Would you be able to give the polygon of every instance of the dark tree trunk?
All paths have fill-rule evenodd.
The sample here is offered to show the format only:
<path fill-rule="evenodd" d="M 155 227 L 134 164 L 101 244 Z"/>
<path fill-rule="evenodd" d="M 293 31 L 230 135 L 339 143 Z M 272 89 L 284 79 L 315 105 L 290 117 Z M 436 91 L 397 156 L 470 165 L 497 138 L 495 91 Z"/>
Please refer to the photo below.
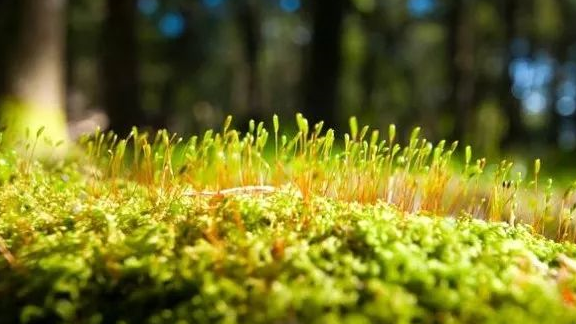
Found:
<path fill-rule="evenodd" d="M 72 24 L 68 23 L 66 30 L 66 43 L 67 45 L 65 49 L 65 75 L 64 75 L 66 87 L 65 100 L 66 111 L 70 119 L 77 119 L 81 112 L 77 109 L 78 107 L 74 104 L 74 100 L 72 99 L 78 90 L 76 89 L 77 79 L 75 72 L 76 68 L 75 67 L 78 57 L 78 53 L 76 41 L 81 35 L 74 31 Z M 70 17 L 75 8 L 73 7 L 79 3 L 72 1 L 67 8 L 67 15 Z"/>
<path fill-rule="evenodd" d="M 564 52 L 566 59 L 570 56 L 568 52 L 570 48 L 576 41 L 576 29 L 572 27 L 572 22 L 576 21 L 576 13 L 573 6 L 569 6 L 573 3 L 566 1 L 560 1 L 561 7 L 563 13 L 564 23 L 564 33 L 562 39 L 562 44 Z M 568 123 L 572 125 L 576 125 L 576 112 L 568 118 Z M 556 110 L 553 111 L 556 112 Z"/>
<path fill-rule="evenodd" d="M 361 72 L 362 88 L 361 109 L 365 112 L 373 112 L 372 99 L 376 85 L 377 76 L 378 70 L 378 51 L 374 48 L 369 48 L 368 52 L 364 60 Z"/>
<path fill-rule="evenodd" d="M 19 16 L 13 13 L 18 12 L 20 2 L 17 0 L 5 0 L 0 2 L 0 96 L 5 95 L 7 89 L 9 58 L 10 50 L 13 46 L 11 46 L 14 38 L 17 37 L 17 24 L 18 26 L 17 17 Z"/>
<path fill-rule="evenodd" d="M 198 14 L 200 12 L 199 3 L 190 2 L 181 8 L 185 24 L 185 28 L 182 35 L 176 39 L 172 40 L 167 44 L 165 56 L 168 60 L 170 71 L 170 75 L 165 81 L 160 92 L 160 103 L 159 108 L 150 118 L 151 126 L 157 129 L 168 128 L 171 120 L 176 110 L 176 99 L 178 91 L 181 86 L 186 86 L 188 81 L 193 78 L 198 69 L 205 60 L 206 52 L 205 43 L 208 41 L 200 38 L 200 35 L 209 38 L 205 33 L 202 17 Z"/>
<path fill-rule="evenodd" d="M 257 120 L 262 120 L 265 116 L 264 108 L 262 103 L 260 74 L 258 66 L 262 39 L 261 34 L 261 21 L 260 14 L 258 9 L 259 5 L 252 0 L 239 0 L 236 4 L 236 16 L 243 47 L 243 54 L 247 69 L 246 101 L 247 111 L 247 118 L 251 118 Z"/>
<path fill-rule="evenodd" d="M 147 120 L 141 106 L 140 97 L 138 50 L 136 31 L 136 0 L 107 0 L 106 13 L 102 38 L 102 80 L 104 103 L 110 122 L 110 128 L 120 134 L 124 135 L 130 132 L 132 126 L 142 126 L 146 124 Z"/>
<path fill-rule="evenodd" d="M 503 20 L 505 23 L 505 36 L 503 46 L 505 50 L 505 59 L 501 77 L 504 82 L 501 88 L 500 101 L 508 120 L 508 129 L 502 144 L 504 147 L 512 145 L 517 143 L 524 139 L 527 134 L 522 118 L 522 114 L 520 102 L 513 96 L 512 92 L 513 80 L 509 72 L 509 68 L 510 64 L 514 58 L 511 49 L 511 44 L 518 35 L 517 30 L 517 20 L 519 5 L 519 0 L 505 0 L 503 3 L 504 9 L 503 11 L 504 15 Z"/>
<path fill-rule="evenodd" d="M 313 24 L 313 31 L 309 62 L 305 81 L 305 93 L 304 112 L 306 117 L 313 123 L 323 120 L 325 124 L 332 127 L 338 125 L 338 87 L 342 61 L 341 45 L 343 22 L 348 2 L 344 0 L 318 0 L 311 4 Z"/>
<path fill-rule="evenodd" d="M 469 2 L 458 0 L 453 0 L 451 6 L 448 17 L 448 38 L 447 38 L 449 69 L 449 75 L 451 82 L 451 90 L 448 102 L 449 113 L 455 118 L 454 125 L 450 136 L 452 140 L 464 140 L 466 135 L 471 132 L 474 123 L 473 119 L 474 115 L 473 111 L 475 103 L 476 77 L 475 70 L 475 38 L 473 24 L 470 14 L 473 9 Z"/>
<path fill-rule="evenodd" d="M 377 9 L 375 9 L 369 13 L 363 15 L 363 23 L 364 31 L 368 36 L 368 47 L 361 69 L 362 97 L 361 96 L 360 109 L 365 113 L 375 112 L 372 106 L 372 98 L 377 85 L 377 80 L 379 64 L 379 57 L 381 54 L 382 43 L 385 36 L 381 29 L 382 24 L 381 19 L 384 13 Z"/>
<path fill-rule="evenodd" d="M 559 87 L 569 76 L 561 69 L 562 65 L 570 59 L 568 54 L 570 47 L 576 40 L 576 30 L 568 27 L 570 22 L 575 18 L 570 3 L 563 1 L 559 1 L 561 17 L 565 27 L 559 34 L 558 39 L 552 48 L 552 53 L 559 63 L 555 65 L 553 87 L 552 108 L 550 111 L 550 120 L 547 131 L 547 139 L 549 144 L 554 145 L 559 145 L 558 139 L 562 130 L 563 124 L 570 121 L 576 119 L 576 114 L 570 117 L 564 117 L 559 114 L 556 109 L 556 100 L 560 98 L 556 94 Z"/>

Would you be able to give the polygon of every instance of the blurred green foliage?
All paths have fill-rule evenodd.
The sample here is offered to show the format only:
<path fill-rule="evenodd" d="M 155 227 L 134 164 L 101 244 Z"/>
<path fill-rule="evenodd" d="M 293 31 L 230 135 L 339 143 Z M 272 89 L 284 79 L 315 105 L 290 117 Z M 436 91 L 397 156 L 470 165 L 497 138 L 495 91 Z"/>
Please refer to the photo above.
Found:
<path fill-rule="evenodd" d="M 217 127 L 226 113 L 238 116 L 243 126 L 251 118 L 268 120 L 274 112 L 285 118 L 301 110 L 314 122 L 324 118 L 332 127 L 343 127 L 348 116 L 355 115 L 362 121 L 380 128 L 393 122 L 405 130 L 420 124 L 429 139 L 450 138 L 473 144 L 486 155 L 499 155 L 502 149 L 517 149 L 531 156 L 571 155 L 576 147 L 576 34 L 569 24 L 576 16 L 576 3 L 571 0 L 387 0 L 345 0 L 334 2 L 291 0 L 256 1 L 252 0 L 122 0 L 126 9 L 113 9 L 110 1 L 77 0 L 67 3 L 66 54 L 67 111 L 72 124 L 90 116 L 89 112 L 101 109 L 107 112 L 112 127 L 128 129 L 133 125 L 168 128 L 183 133 Z M 127 57 L 117 56 L 114 68 L 105 68 L 111 62 L 101 57 L 127 51 L 132 41 L 108 42 L 110 35 L 104 32 L 114 11 L 134 16 L 134 31 L 135 47 Z M 2 1 L 0 21 L 4 31 L 0 36 L 0 48 L 9 49 L 15 36 L 12 20 L 18 9 L 15 0 Z M 123 68 L 122 60 L 135 61 L 135 75 L 119 82 L 106 71 Z M 120 96 L 109 96 L 105 84 L 119 87 L 125 82 L 138 84 Z M 127 116 L 119 125 L 112 113 L 126 108 Z M 115 31 L 133 20 L 115 21 Z M 6 65 L 8 51 L 1 50 L 0 63 Z M 136 97 L 125 104 L 116 105 L 122 98 Z M 315 14 L 323 10 L 325 18 Z"/>

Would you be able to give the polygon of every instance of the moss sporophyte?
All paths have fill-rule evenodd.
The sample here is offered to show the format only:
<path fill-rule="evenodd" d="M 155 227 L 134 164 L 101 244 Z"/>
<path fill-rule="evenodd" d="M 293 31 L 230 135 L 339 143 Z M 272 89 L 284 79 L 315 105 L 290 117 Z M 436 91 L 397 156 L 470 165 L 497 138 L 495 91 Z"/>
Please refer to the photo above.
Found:
<path fill-rule="evenodd" d="M 495 164 L 474 156 L 470 145 L 459 151 L 457 143 L 432 143 L 420 137 L 420 128 L 414 130 L 405 145 L 399 142 L 395 125 L 390 126 L 387 133 L 360 126 L 354 117 L 350 119 L 350 133 L 340 135 L 320 124 L 312 125 L 299 113 L 294 134 L 285 134 L 277 116 L 272 119 L 273 141 L 263 122 L 251 122 L 246 133 L 234 129 L 232 117 L 227 117 L 221 130 L 185 139 L 164 130 L 151 134 L 134 129 L 126 139 L 100 130 L 81 139 L 78 150 L 65 159 L 53 161 L 38 160 L 33 153 L 34 139 L 23 154 L 4 146 L 0 158 L 0 323 L 33 322 L 108 323 L 112 322 L 189 323 L 268 323 L 272 322 L 367 323 L 507 322 L 546 323 L 576 323 L 576 232 L 574 228 L 575 184 L 564 190 L 540 176 L 542 162 L 537 159 L 529 176 L 515 172 L 511 160 Z"/>

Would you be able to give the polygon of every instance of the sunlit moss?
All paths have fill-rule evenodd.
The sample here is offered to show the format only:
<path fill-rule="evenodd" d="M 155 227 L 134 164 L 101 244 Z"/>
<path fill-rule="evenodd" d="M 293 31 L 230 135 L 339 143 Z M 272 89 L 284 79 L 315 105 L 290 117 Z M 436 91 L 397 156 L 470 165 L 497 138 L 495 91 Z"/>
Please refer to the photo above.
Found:
<path fill-rule="evenodd" d="M 3 322 L 131 322 L 258 323 L 281 322 L 390 323 L 483 322 L 572 323 L 576 320 L 576 250 L 573 221 L 574 185 L 559 193 L 552 180 L 540 179 L 544 163 L 536 159 L 528 177 L 513 173 L 510 160 L 490 165 L 485 158 L 475 158 L 472 147 L 462 148 L 462 169 L 452 163 L 461 156 L 457 143 L 431 143 L 420 137 L 420 128 L 414 128 L 406 144 L 398 143 L 396 126 L 389 126 L 386 137 L 351 118 L 350 133 L 340 137 L 322 124 L 312 125 L 300 113 L 296 116 L 297 134 L 283 134 L 280 120 L 272 118 L 274 148 L 268 145 L 269 134 L 263 122 L 250 121 L 247 133 L 233 129 L 232 118 L 227 118 L 222 129 L 185 139 L 164 130 L 149 134 L 134 128 L 126 139 L 98 130 L 79 141 L 84 154 L 56 163 L 46 164 L 29 155 L 0 149 L 0 292 L 12 298 L 0 298 Z"/>

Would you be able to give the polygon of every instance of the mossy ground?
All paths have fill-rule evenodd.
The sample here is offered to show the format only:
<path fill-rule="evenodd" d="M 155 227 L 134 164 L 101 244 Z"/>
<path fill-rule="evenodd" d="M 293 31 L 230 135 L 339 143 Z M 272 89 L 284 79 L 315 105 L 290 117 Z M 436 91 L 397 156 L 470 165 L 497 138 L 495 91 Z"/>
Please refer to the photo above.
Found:
<path fill-rule="evenodd" d="M 227 323 L 338 323 L 386 323 L 485 322 L 574 323 L 576 312 L 571 295 L 576 283 L 573 273 L 558 261 L 559 255 L 576 256 L 576 246 L 568 243 L 558 243 L 533 235 L 527 227 L 485 222 L 480 220 L 422 216 L 402 213 L 384 203 L 362 204 L 317 197 L 306 201 L 288 186 L 272 194 L 253 194 L 221 196 L 168 196 L 151 199 L 142 187 L 130 182 L 121 182 L 113 193 L 94 194 L 77 164 L 72 163 L 47 170 L 37 165 L 26 175 L 14 173 L 4 181 L 0 195 L 0 234 L 13 261 L 0 257 L 0 322 L 174 323 L 222 322 Z M 12 162 L 3 158 L 5 172 L 9 172 Z"/>
<path fill-rule="evenodd" d="M 160 131 L 152 142 L 135 130 L 126 141 L 100 132 L 85 140 L 80 154 L 58 162 L 40 163 L 31 151 L 20 154 L 4 149 L 0 154 L 0 323 L 483 323 L 576 323 L 576 245 L 572 244 L 574 187 L 570 187 L 556 200 L 554 188 L 542 190 L 538 186 L 539 160 L 535 165 L 534 180 L 524 185 L 520 173 L 515 180 L 509 180 L 510 163 L 502 162 L 490 181 L 483 180 L 484 158 L 472 163 L 470 149 L 466 147 L 464 171 L 452 171 L 449 163 L 456 144 L 447 149 L 442 141 L 435 147 L 414 135 L 405 149 L 394 143 L 395 128 L 389 129 L 389 140 L 378 143 L 378 132 L 373 132 L 368 143 L 363 139 L 368 130 L 351 123 L 352 135 L 346 135 L 343 152 L 331 153 L 335 136 L 331 130 L 321 137 L 321 124 L 310 135 L 305 118 L 298 116 L 299 132 L 292 140 L 278 136 L 278 121 L 274 119 L 274 158 L 263 158 L 268 132 L 253 123 L 244 138 L 226 123 L 222 133 L 207 132 L 200 141 L 196 136 L 186 142 Z M 538 234 L 552 227 L 556 242 Z M 268 185 L 272 190 L 248 190 L 254 185 Z"/>

